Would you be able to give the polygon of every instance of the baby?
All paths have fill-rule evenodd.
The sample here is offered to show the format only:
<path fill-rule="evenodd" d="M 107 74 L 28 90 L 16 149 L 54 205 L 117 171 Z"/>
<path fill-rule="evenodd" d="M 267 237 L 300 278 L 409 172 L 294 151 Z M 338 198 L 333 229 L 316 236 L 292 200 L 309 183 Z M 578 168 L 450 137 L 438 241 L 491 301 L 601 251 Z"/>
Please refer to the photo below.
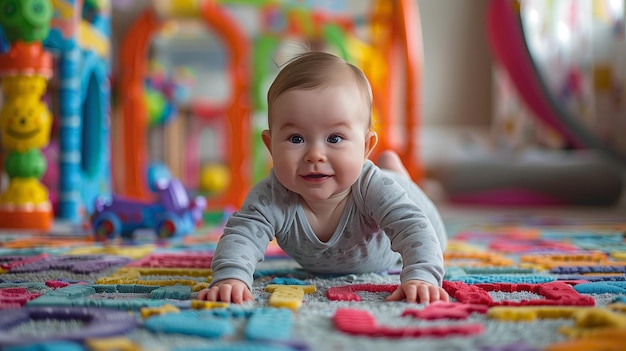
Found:
<path fill-rule="evenodd" d="M 385 271 L 402 261 L 400 285 L 386 300 L 424 303 L 449 300 L 449 296 L 441 286 L 444 273 L 443 253 L 447 240 L 445 228 L 436 207 L 410 178 L 397 154 L 389 151 L 381 153 L 377 166 L 367 158 L 377 143 L 377 135 L 371 128 L 372 93 L 368 80 L 357 67 L 331 54 L 320 52 L 310 52 L 294 58 L 279 73 L 268 92 L 268 130 L 263 131 L 262 140 L 272 156 L 273 168 L 268 177 L 262 180 L 251 190 L 240 210 L 232 214 L 217 245 L 212 263 L 213 284 L 198 293 L 198 299 L 238 303 L 253 300 L 251 289 L 256 264 L 262 260 L 268 244 L 275 238 L 282 249 L 308 272 L 323 274 L 347 274 Z"/>

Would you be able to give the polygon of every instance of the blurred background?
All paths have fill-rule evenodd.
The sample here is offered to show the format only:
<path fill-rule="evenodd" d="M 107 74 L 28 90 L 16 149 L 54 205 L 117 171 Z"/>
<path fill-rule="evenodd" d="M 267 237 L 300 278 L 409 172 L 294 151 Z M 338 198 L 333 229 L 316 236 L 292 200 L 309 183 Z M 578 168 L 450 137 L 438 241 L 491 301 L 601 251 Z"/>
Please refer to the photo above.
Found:
<path fill-rule="evenodd" d="M 437 201 L 448 204 L 494 207 L 588 206 L 623 210 L 626 161 L 626 53 L 624 0 L 486 0 L 460 1 L 407 0 L 279 0 L 275 1 L 209 0 L 158 1 L 140 0 L 55 0 L 51 34 L 42 42 L 54 56 L 57 71 L 53 74 L 45 97 L 55 118 L 50 145 L 43 150 L 49 166 L 42 178 L 59 213 L 63 218 L 76 218 L 78 213 L 92 212 L 95 197 L 113 193 L 144 200 L 153 197 L 148 174 L 164 174 L 181 179 L 187 190 L 208 197 L 208 209 L 236 208 L 251 185 L 266 174 L 271 165 L 258 133 L 266 127 L 265 94 L 281 63 L 306 48 L 334 52 L 363 69 L 372 84 L 375 96 L 374 119 L 381 140 L 378 148 L 397 149 L 413 177 Z M 71 91 L 63 75 L 77 49 L 81 54 L 74 76 L 81 81 L 78 91 Z M 81 107 L 68 118 L 67 92 L 80 95 Z M 79 154 L 76 173 L 66 174 L 69 151 Z M 80 134 L 77 150 L 68 150 L 68 135 Z M 95 55 L 97 70 L 86 64 Z M 9 40 L 4 39 L 0 48 L 9 51 Z M 13 30 L 6 26 L 4 35 L 10 39 Z M 78 113 L 82 123 L 69 123 Z M 66 200 L 78 192 L 81 200 Z"/>
<path fill-rule="evenodd" d="M 419 124 L 415 131 L 416 155 L 424 172 L 432 196 L 453 200 L 458 203 L 532 205 L 539 204 L 610 205 L 620 203 L 622 186 L 618 174 L 623 172 L 625 148 L 622 139 L 626 126 L 622 105 L 613 110 L 602 109 L 600 89 L 593 88 L 603 73 L 602 67 L 612 65 L 613 85 L 607 95 L 624 95 L 622 65 L 602 61 L 606 48 L 623 46 L 623 32 L 624 6 L 622 1 L 595 0 L 581 1 L 556 1 L 545 4 L 540 1 L 525 1 L 522 8 L 517 1 L 498 1 L 480 0 L 463 2 L 416 0 L 410 7 L 412 12 L 407 14 L 419 48 Z M 554 98 L 570 87 L 572 91 L 566 104 L 578 104 L 573 114 L 614 114 L 604 122 L 614 133 L 610 136 L 603 136 L 602 131 L 582 130 L 596 128 L 594 123 L 579 123 L 576 116 L 554 116 L 564 113 L 563 109 L 546 111 L 533 105 L 532 94 L 520 94 L 514 78 L 510 77 L 507 68 L 528 75 L 528 68 L 516 67 L 496 56 L 498 48 L 505 46 L 491 35 L 499 32 L 509 36 L 504 41 L 515 42 L 507 25 L 517 25 L 529 41 L 540 42 L 553 48 L 551 52 L 537 51 L 537 47 L 528 47 L 539 72 L 534 72 L 538 85 L 545 85 L 550 78 L 554 80 L 553 97 L 547 96 L 544 105 L 558 103 Z M 305 1 L 293 2 L 339 18 L 350 18 L 363 40 L 372 39 L 363 34 L 377 6 L 375 1 Z M 151 1 L 135 1 L 113 8 L 113 42 L 116 49 L 140 12 L 151 5 Z M 234 17 L 251 36 L 255 35 L 254 15 L 239 3 Z M 506 17 L 507 13 L 497 13 L 501 5 L 509 8 L 508 15 L 525 16 L 519 23 L 500 23 L 490 20 L 489 16 Z M 570 31 L 574 45 L 561 41 L 562 31 Z M 525 40 L 515 44 L 521 48 L 510 48 L 511 53 L 529 45 Z M 209 46 L 220 47 L 220 43 L 210 43 L 204 49 L 210 50 Z M 220 78 L 213 78 L 211 85 L 219 90 L 215 83 Z M 546 72 L 557 71 L 556 76 L 549 77 Z M 573 123 L 557 121 L 569 118 Z"/>

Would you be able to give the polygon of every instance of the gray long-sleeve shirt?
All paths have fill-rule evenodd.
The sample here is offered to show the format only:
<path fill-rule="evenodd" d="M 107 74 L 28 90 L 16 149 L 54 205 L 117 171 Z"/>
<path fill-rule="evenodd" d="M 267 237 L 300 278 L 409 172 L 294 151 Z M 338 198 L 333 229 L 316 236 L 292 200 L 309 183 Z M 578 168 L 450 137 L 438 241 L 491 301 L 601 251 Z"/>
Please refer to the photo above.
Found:
<path fill-rule="evenodd" d="M 251 287 L 255 268 L 262 259 L 269 243 L 275 237 L 280 247 L 306 270 L 313 273 L 340 274 L 379 272 L 392 267 L 402 258 L 401 282 L 418 279 L 440 286 L 444 275 L 443 252 L 447 242 L 445 227 L 437 209 L 417 185 L 406 177 L 390 171 L 382 170 L 367 159 L 360 177 L 352 187 L 346 206 L 333 235 L 327 242 L 320 241 L 310 227 L 303 209 L 299 195 L 286 189 L 278 180 L 272 172 L 251 190 L 240 210 L 231 215 L 217 246 L 212 264 L 214 282 L 230 278 L 239 279 Z"/>

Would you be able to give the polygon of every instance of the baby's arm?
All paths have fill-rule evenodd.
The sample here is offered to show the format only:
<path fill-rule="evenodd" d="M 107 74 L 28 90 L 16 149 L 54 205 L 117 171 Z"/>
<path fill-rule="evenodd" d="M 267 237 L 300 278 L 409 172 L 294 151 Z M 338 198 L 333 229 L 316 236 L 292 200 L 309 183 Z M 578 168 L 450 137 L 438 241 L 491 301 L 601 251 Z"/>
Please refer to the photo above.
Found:
<path fill-rule="evenodd" d="M 409 280 L 400 284 L 396 290 L 391 295 L 387 297 L 386 301 L 399 301 L 404 299 L 409 303 L 427 303 L 438 301 L 442 301 L 449 302 L 449 295 L 443 288 L 424 281 L 416 280 Z"/>
<path fill-rule="evenodd" d="M 214 284 L 209 288 L 201 290 L 198 294 L 197 299 L 201 300 L 218 301 L 230 303 L 230 302 L 239 304 L 245 302 L 255 300 L 247 285 L 242 281 L 235 279 L 225 279 Z"/>

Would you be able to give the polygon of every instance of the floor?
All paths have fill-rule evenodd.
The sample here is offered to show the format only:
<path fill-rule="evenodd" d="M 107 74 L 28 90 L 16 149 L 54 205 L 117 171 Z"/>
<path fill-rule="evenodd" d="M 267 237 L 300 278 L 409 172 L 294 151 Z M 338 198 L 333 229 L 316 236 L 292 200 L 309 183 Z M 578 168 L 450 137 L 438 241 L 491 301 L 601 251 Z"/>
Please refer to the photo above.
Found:
<path fill-rule="evenodd" d="M 585 319 L 576 313 L 587 313 L 596 320 L 594 328 L 608 335 L 625 335 L 626 315 L 615 311 L 626 302 L 625 273 L 604 273 L 571 282 L 580 293 L 567 284 L 551 285 L 555 280 L 573 275 L 541 272 L 521 265 L 522 257 L 547 249 L 562 250 L 552 258 L 566 257 L 573 243 L 604 245 L 606 252 L 625 253 L 623 238 L 626 228 L 626 207 L 623 201 L 613 207 L 497 207 L 453 205 L 436 198 L 451 237 L 447 261 L 446 289 L 454 295 L 452 305 L 433 306 L 384 302 L 387 289 L 398 283 L 396 271 L 334 277 L 313 276 L 298 269 L 298 265 L 275 249 L 259 267 L 253 288 L 256 301 L 240 306 L 205 305 L 194 300 L 197 289 L 206 286 L 212 252 L 217 236 L 215 231 L 202 230 L 180 241 L 154 243 L 147 234 L 143 241 L 96 244 L 67 231 L 69 227 L 59 224 L 54 235 L 36 236 L 0 233 L 0 336 L 0 346 L 12 351 L 41 350 L 41 345 L 66 350 L 156 350 L 186 351 L 197 350 L 410 350 L 423 349 L 489 351 L 555 351 L 594 348 L 580 345 L 588 342 L 599 343 Z M 523 309 L 496 308 L 498 304 L 523 304 L 527 301 L 537 301 L 541 305 L 553 300 L 559 305 L 520 314 Z M 272 285 L 291 285 L 280 292 L 282 299 L 275 300 Z M 593 303 L 595 307 L 567 307 L 572 303 Z M 528 317 L 538 311 L 553 311 L 542 317 Z M 614 247 L 606 248 L 605 239 L 617 240 Z M 472 286 L 480 287 L 468 296 L 462 294 Z M 483 302 L 472 302 L 472 296 L 482 296 Z M 617 325 L 619 334 L 605 329 Z M 493 258 L 514 262 L 502 265 Z M 503 290 L 485 292 L 494 285 Z M 589 333 L 588 338 L 578 340 L 582 333 Z M 492 302 L 488 310 L 484 298 Z M 360 301 L 350 298 L 353 291 Z M 544 290 L 531 288 L 542 285 Z"/>

